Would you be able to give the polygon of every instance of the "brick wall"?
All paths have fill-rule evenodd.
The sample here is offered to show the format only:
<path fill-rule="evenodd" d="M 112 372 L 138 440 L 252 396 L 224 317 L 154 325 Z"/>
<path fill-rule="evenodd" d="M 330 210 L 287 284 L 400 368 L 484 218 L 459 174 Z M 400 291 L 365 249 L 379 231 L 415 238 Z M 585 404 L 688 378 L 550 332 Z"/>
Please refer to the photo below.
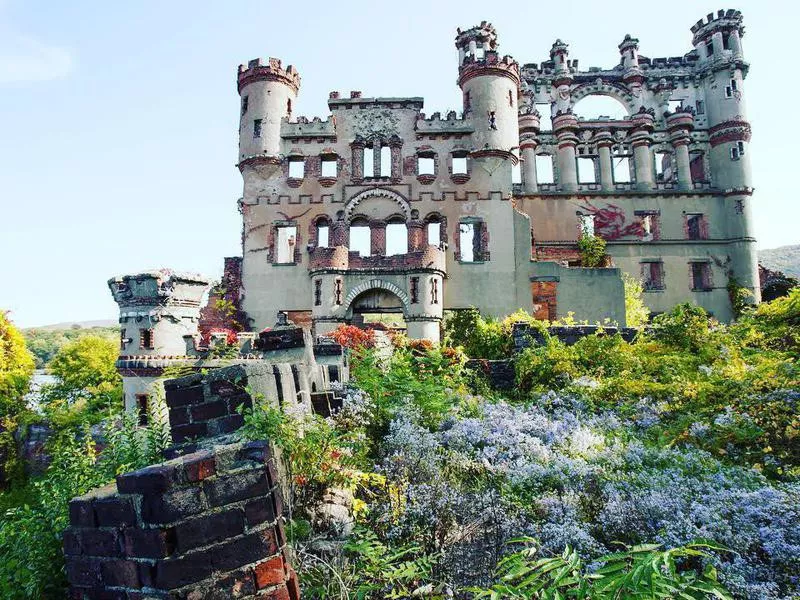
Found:
<path fill-rule="evenodd" d="M 71 524 L 63 536 L 67 575 L 71 586 L 69 599 L 127 599 L 142 598 L 197 599 L 250 598 L 295 600 L 300 597 L 296 574 L 291 569 L 281 517 L 282 503 L 276 464 L 267 442 L 235 443 L 200 451 L 117 477 L 116 482 L 72 500 L 69 507 Z"/>

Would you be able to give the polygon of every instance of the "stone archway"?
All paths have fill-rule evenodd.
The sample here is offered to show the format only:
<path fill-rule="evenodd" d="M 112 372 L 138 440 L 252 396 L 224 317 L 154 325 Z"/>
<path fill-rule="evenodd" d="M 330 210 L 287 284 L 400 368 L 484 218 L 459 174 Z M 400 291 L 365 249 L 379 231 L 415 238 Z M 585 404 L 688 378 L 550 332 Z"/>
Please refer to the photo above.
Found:
<path fill-rule="evenodd" d="M 392 190 L 381 188 L 375 188 L 362 191 L 351 198 L 346 204 L 344 208 L 344 217 L 346 221 L 350 221 L 354 216 L 361 214 L 369 218 L 379 218 L 386 219 L 393 215 L 401 215 L 407 222 L 411 217 L 411 209 L 408 201 L 400 194 Z M 380 210 L 387 214 L 366 214 L 365 208 L 366 202 L 372 199 L 383 200 Z"/>
<path fill-rule="evenodd" d="M 379 310 L 383 308 L 398 312 L 397 309 L 401 309 L 404 315 L 408 315 L 409 303 L 409 299 L 405 291 L 398 286 L 396 284 L 378 279 L 372 279 L 361 283 L 349 291 L 344 302 L 344 309 L 348 315 L 352 315 L 354 308 L 360 309 L 364 307 L 353 306 L 356 300 L 368 293 L 378 291 L 383 291 L 397 298 L 399 305 L 388 305 L 384 307 L 377 305 L 371 308 Z"/>

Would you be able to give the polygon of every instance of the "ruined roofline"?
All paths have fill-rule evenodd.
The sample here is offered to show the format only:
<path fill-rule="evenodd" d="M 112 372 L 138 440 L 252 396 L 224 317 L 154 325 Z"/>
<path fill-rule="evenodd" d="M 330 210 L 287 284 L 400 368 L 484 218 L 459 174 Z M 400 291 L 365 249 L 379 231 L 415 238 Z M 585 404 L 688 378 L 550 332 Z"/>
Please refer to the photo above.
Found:
<path fill-rule="evenodd" d="M 346 108 L 355 106 L 362 107 L 372 107 L 385 106 L 393 108 L 407 108 L 421 110 L 424 104 L 424 97 L 361 97 L 361 92 L 357 91 L 352 91 L 349 98 L 340 98 L 339 92 L 331 92 L 328 101 L 328 105 L 333 111 L 337 108 Z"/>
<path fill-rule="evenodd" d="M 212 279 L 204 276 L 198 273 L 173 271 L 169 269 L 162 268 L 142 271 L 137 273 L 123 275 L 112 277 L 107 281 L 109 285 L 118 282 L 126 282 L 133 279 L 134 280 L 149 278 L 160 280 L 169 279 L 178 282 L 196 283 L 206 285 L 210 284 Z"/>

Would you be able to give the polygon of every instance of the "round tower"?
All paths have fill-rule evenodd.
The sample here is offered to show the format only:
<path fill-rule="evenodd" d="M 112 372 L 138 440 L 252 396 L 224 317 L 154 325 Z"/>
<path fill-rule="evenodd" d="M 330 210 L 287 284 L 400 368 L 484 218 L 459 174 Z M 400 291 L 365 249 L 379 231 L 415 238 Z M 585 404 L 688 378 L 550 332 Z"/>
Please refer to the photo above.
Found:
<path fill-rule="evenodd" d="M 694 46 L 699 56 L 698 73 L 702 78 L 709 137 L 709 157 L 713 185 L 722 191 L 725 198 L 728 236 L 731 240 L 732 274 L 741 285 L 751 290 L 756 300 L 760 299 L 757 255 L 751 215 L 752 182 L 749 155 L 749 143 L 751 136 L 751 127 L 747 119 L 744 91 L 744 82 L 749 66 L 743 59 L 741 39 L 744 33 L 742 14 L 736 10 L 728 9 L 708 14 L 705 20 L 700 20 L 691 28 Z"/>
<path fill-rule="evenodd" d="M 459 73 L 458 84 L 463 93 L 465 118 L 471 119 L 474 125 L 473 142 L 477 152 L 489 150 L 510 153 L 519 146 L 518 101 L 520 79 L 518 63 L 510 56 L 500 57 L 497 51 L 497 36 L 493 25 L 484 21 L 480 25 L 464 31 L 458 29 L 455 44 L 459 54 Z"/>
<path fill-rule="evenodd" d="M 283 68 L 279 59 L 269 58 L 267 64 L 262 64 L 261 59 L 250 60 L 246 67 L 241 64 L 238 69 L 237 86 L 240 98 L 239 161 L 255 156 L 277 157 L 281 154 L 280 131 L 282 119 L 290 117 L 300 88 L 300 75 L 292 65 Z"/>
<path fill-rule="evenodd" d="M 145 404 L 152 384 L 174 360 L 184 359 L 194 352 L 194 339 L 198 332 L 201 300 L 209 286 L 209 280 L 198 275 L 176 273 L 163 269 L 111 278 L 107 283 L 120 311 L 120 355 L 117 362 L 117 367 L 123 379 L 123 389 L 126 409 L 130 410 L 137 406 L 142 410 L 142 397 Z"/>

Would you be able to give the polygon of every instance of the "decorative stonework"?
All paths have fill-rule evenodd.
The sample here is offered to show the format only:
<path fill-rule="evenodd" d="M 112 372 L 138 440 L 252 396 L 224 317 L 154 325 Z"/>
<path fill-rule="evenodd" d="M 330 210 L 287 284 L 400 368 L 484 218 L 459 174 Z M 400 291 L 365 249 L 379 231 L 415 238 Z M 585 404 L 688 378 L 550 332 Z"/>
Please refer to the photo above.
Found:
<path fill-rule="evenodd" d="M 387 138 L 399 134 L 399 118 L 392 110 L 384 109 L 365 109 L 353 113 L 352 121 L 353 125 L 353 131 L 355 135 L 368 139 L 375 137 Z"/>

